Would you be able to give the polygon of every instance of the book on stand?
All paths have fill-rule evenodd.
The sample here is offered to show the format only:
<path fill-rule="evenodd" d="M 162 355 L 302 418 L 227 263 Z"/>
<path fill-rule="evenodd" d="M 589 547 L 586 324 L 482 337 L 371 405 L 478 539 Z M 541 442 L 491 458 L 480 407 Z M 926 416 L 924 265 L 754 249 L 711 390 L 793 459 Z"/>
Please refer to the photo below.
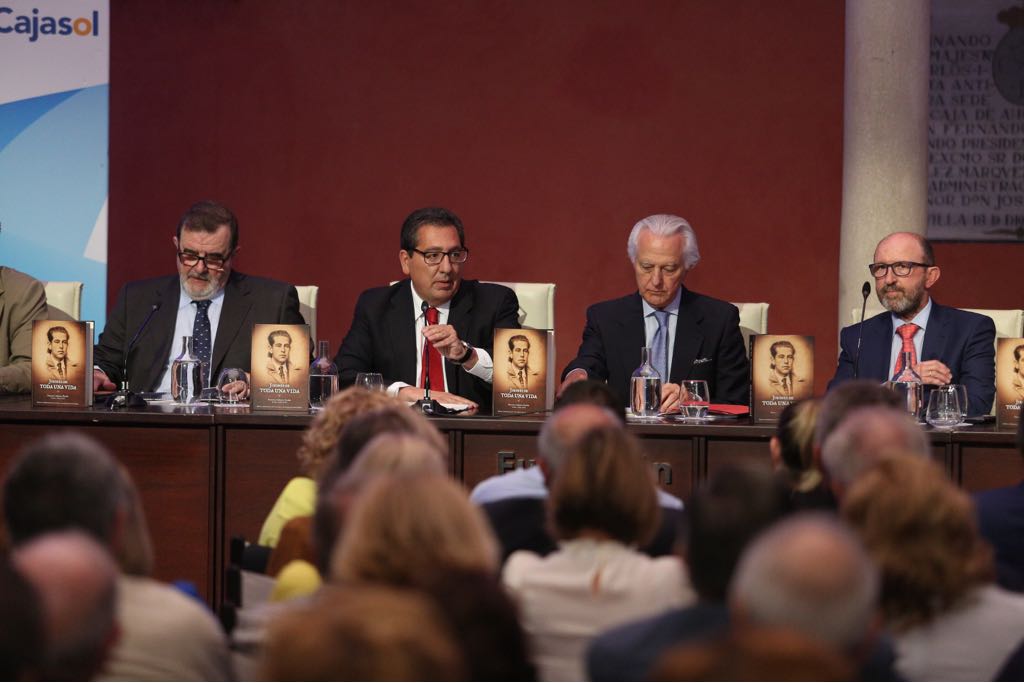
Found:
<path fill-rule="evenodd" d="M 250 396 L 251 406 L 254 410 L 305 411 L 309 410 L 309 387 L 310 347 L 309 326 L 297 324 L 255 324 L 252 331 L 251 350 Z"/>
<path fill-rule="evenodd" d="M 1024 404 L 1024 338 L 997 338 L 995 367 L 996 383 L 995 411 L 998 428 L 1009 429 L 1018 427 L 1021 416 L 1022 404 Z"/>
<path fill-rule="evenodd" d="M 33 321 L 32 334 L 32 357 L 31 370 L 32 404 L 38 406 L 91 406 L 93 401 L 93 363 L 94 321 L 52 320 Z"/>
<path fill-rule="evenodd" d="M 813 336 L 791 335 L 751 335 L 749 348 L 751 373 L 750 410 L 753 421 L 761 423 L 777 422 L 783 410 L 790 404 L 813 395 L 814 385 L 814 340 Z"/>
<path fill-rule="evenodd" d="M 554 334 L 552 330 L 497 328 L 495 332 L 492 353 L 494 367 L 493 376 L 493 415 L 510 415 L 540 412 L 552 409 L 555 390 L 554 360 Z"/>

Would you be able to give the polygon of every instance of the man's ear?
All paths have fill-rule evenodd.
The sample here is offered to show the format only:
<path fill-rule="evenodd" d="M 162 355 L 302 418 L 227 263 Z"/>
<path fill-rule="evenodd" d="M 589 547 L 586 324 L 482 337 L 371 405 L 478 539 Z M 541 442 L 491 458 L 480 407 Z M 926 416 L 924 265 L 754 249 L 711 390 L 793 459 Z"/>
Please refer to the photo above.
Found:
<path fill-rule="evenodd" d="M 941 269 L 937 266 L 933 266 L 928 269 L 925 282 L 925 289 L 929 289 L 934 286 L 941 276 Z"/>
<path fill-rule="evenodd" d="M 409 253 L 405 249 L 400 249 L 399 254 L 400 265 L 404 274 L 409 276 L 410 272 L 409 264 L 410 258 Z"/>

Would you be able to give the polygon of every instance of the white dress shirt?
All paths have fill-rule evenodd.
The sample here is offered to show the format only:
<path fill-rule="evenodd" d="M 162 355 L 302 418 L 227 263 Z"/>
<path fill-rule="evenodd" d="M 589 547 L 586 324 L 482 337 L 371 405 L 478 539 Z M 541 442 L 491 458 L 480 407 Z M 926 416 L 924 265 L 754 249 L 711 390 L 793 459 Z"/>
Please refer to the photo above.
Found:
<path fill-rule="evenodd" d="M 192 303 L 193 299 L 181 288 L 180 292 L 175 325 L 169 356 L 157 388 L 158 392 L 170 393 L 171 389 L 171 364 L 182 352 L 181 340 L 183 336 L 192 336 L 198 307 Z M 215 344 L 219 323 L 219 317 L 223 308 L 224 292 L 222 288 L 215 296 L 210 299 L 211 303 L 208 312 L 211 328 L 211 354 Z"/>

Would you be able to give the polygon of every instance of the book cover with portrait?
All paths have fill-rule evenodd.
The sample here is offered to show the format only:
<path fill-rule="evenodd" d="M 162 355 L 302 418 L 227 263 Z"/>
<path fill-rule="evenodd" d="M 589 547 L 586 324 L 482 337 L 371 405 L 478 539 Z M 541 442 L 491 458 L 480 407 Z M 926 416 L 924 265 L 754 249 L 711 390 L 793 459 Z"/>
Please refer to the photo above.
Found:
<path fill-rule="evenodd" d="M 548 330 L 499 328 L 495 330 L 492 354 L 493 362 L 493 415 L 507 415 L 539 412 L 552 408 L 554 397 L 554 350 L 553 331 Z"/>
<path fill-rule="evenodd" d="M 1024 338 L 997 338 L 995 366 L 996 384 L 995 412 L 999 428 L 1016 428 L 1019 424 L 1024 397 Z"/>
<path fill-rule="evenodd" d="M 250 398 L 252 409 L 259 410 L 307 411 L 309 407 L 309 379 L 310 356 L 309 325 L 257 324 L 253 328 L 251 344 L 251 373 Z"/>
<path fill-rule="evenodd" d="M 50 405 L 86 407 L 93 404 L 93 353 L 94 323 L 90 321 L 56 320 L 39 320 L 32 323 L 32 356 L 31 369 L 32 403 L 39 406 Z"/>
<path fill-rule="evenodd" d="M 777 422 L 784 408 L 790 404 L 813 395 L 814 385 L 814 340 L 813 336 L 789 335 L 751 335 L 750 340 L 751 391 L 751 414 L 755 422 Z"/>

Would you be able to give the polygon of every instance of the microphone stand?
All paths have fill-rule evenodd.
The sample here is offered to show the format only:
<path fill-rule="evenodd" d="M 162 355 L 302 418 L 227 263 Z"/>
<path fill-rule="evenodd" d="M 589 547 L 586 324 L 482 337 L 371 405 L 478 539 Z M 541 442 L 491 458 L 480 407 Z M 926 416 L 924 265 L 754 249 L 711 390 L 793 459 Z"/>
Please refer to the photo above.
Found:
<path fill-rule="evenodd" d="M 430 343 L 424 337 L 424 349 L 428 351 L 422 355 L 425 364 L 424 389 L 424 397 L 416 401 L 412 407 L 420 411 L 425 415 L 430 416 L 436 416 L 453 415 L 463 411 L 450 409 L 444 406 L 430 396 L 431 381 L 429 355 L 429 351 L 426 345 Z M 424 315 L 424 321 L 426 321 L 426 312 L 430 305 L 425 301 L 421 301 L 421 310 Z"/>
<path fill-rule="evenodd" d="M 148 405 L 147 401 L 138 394 L 131 391 L 128 379 L 128 358 L 142 332 L 148 325 L 151 319 L 160 307 L 160 303 L 155 303 L 129 343 L 124 354 L 122 370 L 122 379 L 119 390 L 108 398 L 106 402 L 106 407 L 111 410 L 130 408 L 140 408 Z"/>
<path fill-rule="evenodd" d="M 859 379 L 859 363 L 861 352 L 861 348 L 863 332 L 863 326 L 866 310 L 866 302 L 870 294 L 871 288 L 870 283 L 865 281 L 862 286 L 862 312 L 860 318 L 860 323 L 858 329 L 858 333 L 853 379 Z"/>

